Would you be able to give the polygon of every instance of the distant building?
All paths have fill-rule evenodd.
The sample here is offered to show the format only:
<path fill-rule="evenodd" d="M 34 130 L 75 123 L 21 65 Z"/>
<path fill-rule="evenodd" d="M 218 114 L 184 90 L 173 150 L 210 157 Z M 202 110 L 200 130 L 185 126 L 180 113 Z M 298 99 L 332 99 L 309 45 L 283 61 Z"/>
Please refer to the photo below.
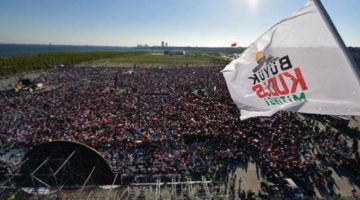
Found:
<path fill-rule="evenodd" d="M 165 46 L 166 47 L 168 47 L 168 43 L 166 41 Z"/>
<path fill-rule="evenodd" d="M 167 55 L 174 55 L 172 56 L 178 55 L 182 55 L 182 56 L 186 55 L 186 52 L 183 50 L 168 50 L 170 51 L 165 51 L 164 54 Z"/>
<path fill-rule="evenodd" d="M 163 41 L 161 41 L 161 47 L 164 48 L 165 44 L 165 42 Z"/>
<path fill-rule="evenodd" d="M 139 44 L 138 43 L 137 48 L 143 48 L 143 47 L 147 48 L 149 46 L 147 44 L 141 45 L 143 44 Z"/>

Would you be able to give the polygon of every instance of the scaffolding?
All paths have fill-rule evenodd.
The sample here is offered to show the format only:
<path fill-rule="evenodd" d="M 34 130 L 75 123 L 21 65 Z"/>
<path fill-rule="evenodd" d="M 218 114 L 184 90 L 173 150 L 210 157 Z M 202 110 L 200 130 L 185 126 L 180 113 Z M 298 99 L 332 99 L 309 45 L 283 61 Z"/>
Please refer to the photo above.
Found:
<path fill-rule="evenodd" d="M 205 177 L 203 175 L 202 177 L 202 182 L 205 192 L 205 193 L 208 199 L 209 197 L 209 200 L 212 196 L 209 189 L 208 184 Z"/>
<path fill-rule="evenodd" d="M 171 194 L 172 198 L 176 198 L 177 196 L 177 190 L 175 182 L 176 182 L 176 178 L 177 177 L 173 176 L 170 178 L 172 179 L 171 183 L 172 189 L 171 190 Z"/>
<path fill-rule="evenodd" d="M 160 199 L 161 191 L 161 184 L 160 186 L 161 181 L 160 178 L 157 178 L 156 184 L 156 188 L 155 199 L 158 200 Z"/>
<path fill-rule="evenodd" d="M 50 144 L 43 149 L 39 149 L 35 152 L 26 156 L 23 161 L 15 166 L 10 167 L 0 185 L 0 199 L 5 198 L 5 194 L 11 191 L 18 193 L 26 192 L 34 195 L 49 194 L 47 195 L 66 196 L 69 194 L 63 190 L 74 191 L 79 199 L 83 199 L 87 198 L 92 199 L 92 196 L 99 195 L 95 192 L 100 189 L 106 189 L 110 190 L 102 193 L 102 199 L 133 199 L 145 194 L 153 199 L 159 200 L 163 198 L 175 200 L 190 199 L 210 199 L 213 197 L 218 197 L 219 193 L 213 192 L 214 185 L 212 181 L 208 180 L 203 176 L 202 177 L 182 176 L 175 174 L 163 175 L 156 177 L 149 177 L 145 176 L 138 179 L 123 182 L 123 175 L 118 173 L 112 173 L 108 164 L 101 158 L 95 158 L 99 155 L 92 152 L 84 152 L 90 150 L 80 146 L 71 147 L 62 144 L 57 147 L 54 145 Z M 110 170 L 110 173 L 106 172 Z"/>

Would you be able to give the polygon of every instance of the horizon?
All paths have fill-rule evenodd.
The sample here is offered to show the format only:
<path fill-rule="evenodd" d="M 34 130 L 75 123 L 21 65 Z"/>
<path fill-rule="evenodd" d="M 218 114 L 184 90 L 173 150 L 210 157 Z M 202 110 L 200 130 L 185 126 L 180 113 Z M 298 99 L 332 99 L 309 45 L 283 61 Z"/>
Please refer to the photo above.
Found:
<path fill-rule="evenodd" d="M 79 46 L 86 47 L 84 46 L 93 47 L 105 47 L 124 48 L 166 48 L 227 48 L 231 49 L 242 48 L 246 48 L 248 47 L 239 46 L 235 47 L 225 46 L 175 46 L 161 47 L 160 45 L 144 46 L 138 47 L 140 46 L 120 46 L 102 45 L 96 45 L 78 44 L 56 44 L 50 43 L 52 44 L 40 43 L 4 43 L 0 42 L 0 45 L 26 45 L 45 46 Z"/>
<path fill-rule="evenodd" d="M 249 47 L 247 46 L 238 46 L 234 47 L 226 46 L 175 46 L 161 47 L 160 45 L 146 46 L 147 47 L 143 46 L 139 47 L 140 46 L 121 46 L 101 45 L 96 45 L 76 44 L 57 44 L 33 43 L 4 43 L 0 42 L 0 45 L 23 45 L 46 46 L 66 46 L 85 47 L 99 47 L 118 48 L 219 48 L 238 49 L 246 49 Z M 347 48 L 360 48 L 360 44 L 359 46 L 356 46 L 346 45 Z"/>
<path fill-rule="evenodd" d="M 5 0 L 0 8 L 0 23 L 3 29 L 0 39 L 0 43 L 10 44 L 59 45 L 91 46 L 134 47 L 138 45 L 161 46 L 161 41 L 168 42 L 169 47 L 228 47 L 235 42 L 241 47 L 246 48 L 271 26 L 290 15 L 305 4 L 306 0 L 291 2 L 284 0 L 271 0 L 267 1 L 253 0 L 228 0 L 221 2 L 213 0 L 200 0 L 195 3 L 189 0 L 178 1 L 174 0 L 168 1 L 149 2 L 145 0 L 131 1 L 118 1 L 114 0 L 103 2 L 96 0 L 80 0 L 75 3 L 69 0 L 58 2 L 50 2 L 43 0 L 36 0 L 29 2 L 18 0 Z M 360 46 L 359 27 L 353 27 L 360 15 L 356 10 L 360 6 L 360 2 L 356 0 L 340 1 L 322 0 L 323 4 L 330 16 L 347 46 Z"/>

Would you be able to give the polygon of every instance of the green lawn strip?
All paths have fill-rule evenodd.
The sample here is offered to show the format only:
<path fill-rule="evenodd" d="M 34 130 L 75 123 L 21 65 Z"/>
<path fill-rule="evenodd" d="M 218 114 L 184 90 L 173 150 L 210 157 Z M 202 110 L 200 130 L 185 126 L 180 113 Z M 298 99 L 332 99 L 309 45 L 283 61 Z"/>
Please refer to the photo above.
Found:
<path fill-rule="evenodd" d="M 98 66 L 115 67 L 139 65 L 160 65 L 189 64 L 213 64 L 217 62 L 221 62 L 222 60 L 216 57 L 204 55 L 191 55 L 181 56 L 159 55 L 154 55 L 149 53 L 145 54 L 126 56 L 121 56 L 97 60 L 87 61 L 78 65 L 79 66 Z"/>
<path fill-rule="evenodd" d="M 80 53 L 44 53 L 36 55 L 5 57 L 0 57 L 0 76 L 10 76 L 16 74 L 38 70 L 47 69 L 57 66 L 63 65 L 70 66 L 100 66 L 113 67 L 132 66 L 136 64 L 137 66 L 146 65 L 156 66 L 157 65 L 193 64 L 205 65 L 208 64 L 227 64 L 229 61 L 219 57 L 202 54 L 198 54 L 182 56 L 174 56 L 151 53 L 139 52 L 82 52 Z"/>
<path fill-rule="evenodd" d="M 71 66 L 87 61 L 99 60 L 100 59 L 117 57 L 122 56 L 124 57 L 129 56 L 134 56 L 145 53 L 137 52 L 90 52 L 72 53 L 44 53 L 36 55 L 17 56 L 7 57 L 0 57 L 0 76 L 7 76 L 36 70 L 47 69 L 52 67 L 62 65 L 60 64 Z"/>

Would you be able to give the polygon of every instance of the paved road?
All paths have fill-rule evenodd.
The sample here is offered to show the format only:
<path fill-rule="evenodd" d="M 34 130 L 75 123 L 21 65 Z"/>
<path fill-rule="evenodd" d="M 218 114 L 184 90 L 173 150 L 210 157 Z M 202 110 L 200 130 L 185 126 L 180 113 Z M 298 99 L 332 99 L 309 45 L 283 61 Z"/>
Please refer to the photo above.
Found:
<path fill-rule="evenodd" d="M 242 183 L 241 186 L 245 191 L 249 191 L 247 190 L 251 189 L 256 192 L 260 189 L 260 180 L 261 182 L 260 168 L 257 174 L 257 172 L 255 163 L 249 162 L 247 166 L 248 167 L 238 167 L 236 170 L 237 179 L 236 182 L 237 183 L 236 188 L 240 187 L 239 186 L 239 177 L 243 178 L 242 179 Z"/>
<path fill-rule="evenodd" d="M 235 197 L 238 198 L 238 193 L 239 187 L 247 192 L 248 190 L 252 190 L 256 193 L 259 191 L 260 187 L 261 176 L 260 175 L 260 169 L 257 173 L 257 171 L 255 163 L 250 162 L 249 161 L 247 165 L 241 165 L 235 166 L 233 167 L 233 171 L 229 173 L 229 187 L 230 187 L 232 180 L 235 184 Z M 241 186 L 239 180 L 241 177 Z M 235 177 L 235 180 L 231 179 Z"/>

